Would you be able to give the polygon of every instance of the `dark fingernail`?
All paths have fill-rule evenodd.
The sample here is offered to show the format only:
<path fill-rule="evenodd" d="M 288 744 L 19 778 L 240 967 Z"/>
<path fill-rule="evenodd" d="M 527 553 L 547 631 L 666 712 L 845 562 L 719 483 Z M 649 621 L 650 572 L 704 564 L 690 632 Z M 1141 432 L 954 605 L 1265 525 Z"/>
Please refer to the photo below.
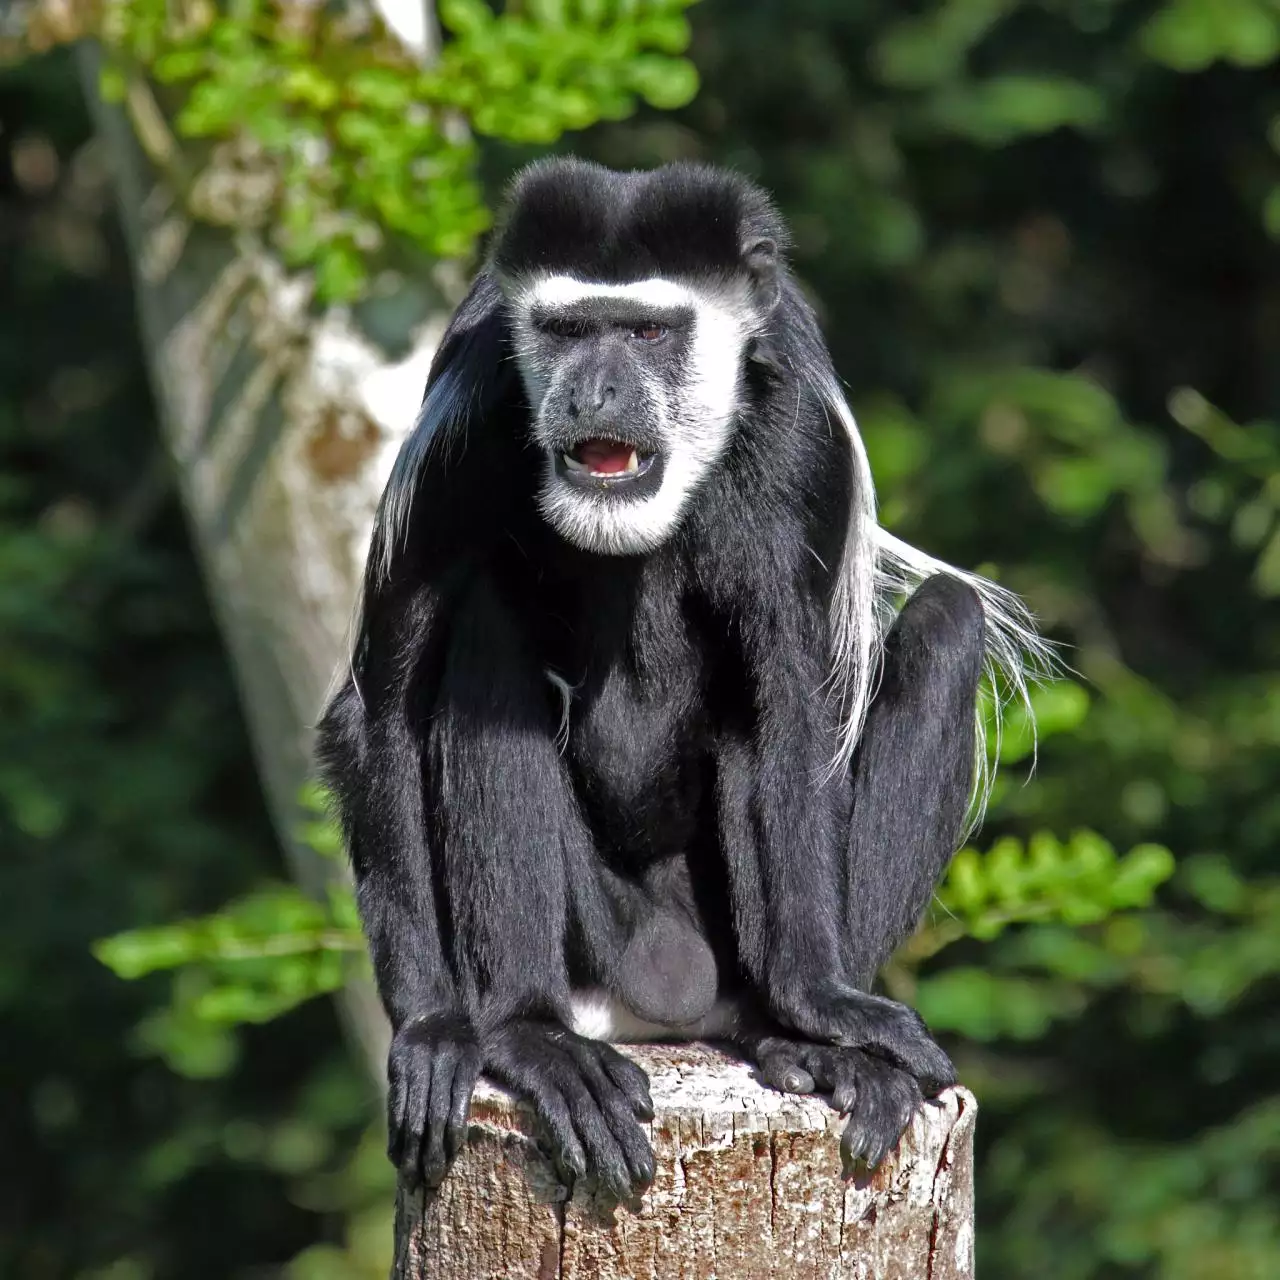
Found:
<path fill-rule="evenodd" d="M 446 1128 L 445 1135 L 445 1146 L 450 1159 L 456 1158 L 464 1146 L 466 1137 L 466 1125 L 451 1125 Z"/>

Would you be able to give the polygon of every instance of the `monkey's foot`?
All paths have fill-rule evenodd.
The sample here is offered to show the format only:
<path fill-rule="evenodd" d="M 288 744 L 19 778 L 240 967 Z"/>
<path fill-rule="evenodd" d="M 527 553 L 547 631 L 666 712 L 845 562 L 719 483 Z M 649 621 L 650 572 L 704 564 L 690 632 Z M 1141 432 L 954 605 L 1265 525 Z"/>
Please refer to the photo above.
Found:
<path fill-rule="evenodd" d="M 860 1160 L 873 1170 L 896 1145 L 924 1098 L 918 1079 L 893 1064 L 860 1049 L 817 1044 L 768 1036 L 752 1046 L 752 1053 L 766 1083 L 784 1092 L 801 1093 L 828 1092 L 832 1106 L 848 1119 L 841 1138 L 840 1149 L 845 1176 L 852 1176 Z"/>
<path fill-rule="evenodd" d="M 827 983 L 801 1000 L 793 1001 L 785 1011 L 784 1025 L 795 1029 L 802 1037 L 851 1049 L 859 1049 L 890 1063 L 916 1079 L 925 1097 L 932 1097 L 957 1081 L 952 1062 L 931 1035 L 921 1016 L 908 1006 L 885 997 L 867 993 L 842 983 Z"/>
<path fill-rule="evenodd" d="M 532 1104 L 549 1137 L 552 1158 L 565 1178 L 589 1178 L 622 1202 L 652 1182 L 655 1170 L 652 1148 L 638 1121 L 654 1118 L 647 1074 L 608 1045 L 585 1039 L 555 1023 L 517 1020 L 497 1028 L 483 1039 L 484 1071 Z"/>

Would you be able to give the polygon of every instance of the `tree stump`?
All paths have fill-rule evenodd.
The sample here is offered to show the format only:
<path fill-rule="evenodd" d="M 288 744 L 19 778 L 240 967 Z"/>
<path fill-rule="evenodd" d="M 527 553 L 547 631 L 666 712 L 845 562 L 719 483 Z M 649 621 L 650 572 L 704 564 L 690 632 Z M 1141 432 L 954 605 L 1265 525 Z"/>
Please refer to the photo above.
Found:
<path fill-rule="evenodd" d="M 644 1046 L 626 1050 L 650 1074 L 656 1117 L 649 1128 L 657 1159 L 656 1181 L 635 1208 L 602 1203 L 583 1188 L 564 1189 L 536 1145 L 532 1113 L 505 1092 L 482 1081 L 473 1101 L 468 1144 L 439 1190 L 398 1193 L 394 1280 L 868 1280 L 973 1280 L 973 1134 L 977 1103 L 967 1090 L 954 1088 L 923 1108 L 896 1149 L 871 1177 L 842 1181 L 838 1143 L 843 1122 L 821 1098 L 788 1096 L 761 1085 L 750 1067 L 703 1046 Z"/>

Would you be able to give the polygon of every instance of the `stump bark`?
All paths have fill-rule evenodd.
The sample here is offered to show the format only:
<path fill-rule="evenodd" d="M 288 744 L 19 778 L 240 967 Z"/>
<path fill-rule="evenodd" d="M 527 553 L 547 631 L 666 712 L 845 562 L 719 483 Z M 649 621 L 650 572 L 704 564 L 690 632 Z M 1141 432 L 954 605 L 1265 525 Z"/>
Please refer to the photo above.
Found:
<path fill-rule="evenodd" d="M 504 1091 L 482 1082 L 473 1100 L 468 1144 L 438 1191 L 398 1192 L 394 1280 L 939 1280 L 973 1280 L 973 1135 L 977 1104 L 966 1090 L 954 1087 L 923 1108 L 891 1155 L 872 1176 L 842 1181 L 838 1145 L 842 1121 L 822 1099 L 781 1094 L 761 1085 L 747 1065 L 701 1046 L 645 1046 L 627 1051 L 650 1075 L 656 1115 L 650 1129 L 658 1166 L 655 1183 L 632 1208 L 603 1203 L 583 1187 L 565 1189 L 536 1145 L 533 1115 Z"/>

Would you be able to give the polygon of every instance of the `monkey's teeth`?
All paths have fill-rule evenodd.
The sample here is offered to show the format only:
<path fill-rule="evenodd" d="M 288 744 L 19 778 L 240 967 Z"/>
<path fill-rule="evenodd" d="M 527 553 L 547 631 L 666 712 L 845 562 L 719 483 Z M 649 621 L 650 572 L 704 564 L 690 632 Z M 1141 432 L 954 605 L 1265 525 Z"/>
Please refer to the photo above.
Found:
<path fill-rule="evenodd" d="M 639 460 L 636 450 L 631 450 L 625 470 L 629 473 L 637 473 L 639 469 Z"/>
<path fill-rule="evenodd" d="M 587 465 L 576 460 L 568 453 L 566 452 L 561 455 L 565 464 L 570 469 L 577 472 L 588 473 L 589 469 Z"/>

